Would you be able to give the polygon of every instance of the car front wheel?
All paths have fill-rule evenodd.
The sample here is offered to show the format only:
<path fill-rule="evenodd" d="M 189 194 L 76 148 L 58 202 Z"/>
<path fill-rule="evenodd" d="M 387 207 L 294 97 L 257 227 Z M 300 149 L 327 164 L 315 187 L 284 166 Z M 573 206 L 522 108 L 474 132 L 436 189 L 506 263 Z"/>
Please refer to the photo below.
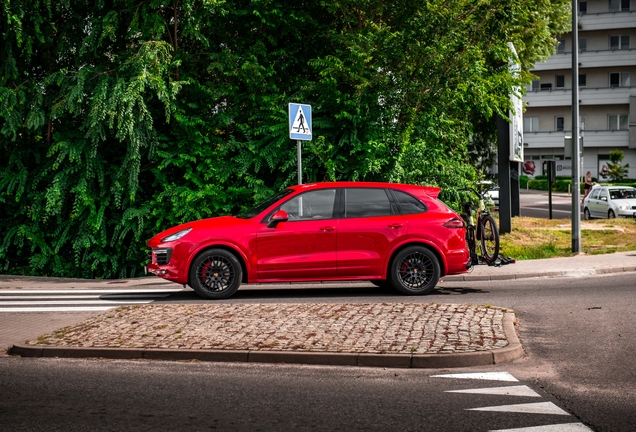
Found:
<path fill-rule="evenodd" d="M 237 258 L 231 253 L 222 249 L 210 249 L 199 255 L 193 262 L 190 268 L 190 285 L 199 296 L 208 299 L 226 299 L 232 296 L 238 289 L 241 283 L 242 277 L 242 268 Z"/>
<path fill-rule="evenodd" d="M 411 295 L 419 295 L 426 294 L 435 288 L 440 276 L 440 266 L 439 261 L 435 254 L 427 248 L 419 246 L 411 246 L 397 253 L 392 261 L 389 272 L 389 279 L 393 288 L 404 294 Z"/>
<path fill-rule="evenodd" d="M 613 210 L 609 210 L 608 213 L 608 218 L 613 219 L 611 218 L 616 218 L 616 216 Z"/>

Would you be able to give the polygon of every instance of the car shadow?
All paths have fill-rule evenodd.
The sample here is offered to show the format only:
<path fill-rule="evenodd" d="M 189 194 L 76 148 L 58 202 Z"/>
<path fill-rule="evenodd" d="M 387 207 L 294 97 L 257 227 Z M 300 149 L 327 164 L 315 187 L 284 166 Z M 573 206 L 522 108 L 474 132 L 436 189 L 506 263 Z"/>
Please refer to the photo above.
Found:
<path fill-rule="evenodd" d="M 366 298 L 384 298 L 388 300 L 405 300 L 409 298 L 416 298 L 426 301 L 437 297 L 455 295 L 484 294 L 490 291 L 465 287 L 444 288 L 438 287 L 428 294 L 421 296 L 405 296 L 398 292 L 390 289 L 375 287 L 345 288 L 336 287 L 324 288 L 264 288 L 260 287 L 256 289 L 242 288 L 226 301 L 257 300 L 269 301 L 299 299 L 297 300 L 352 298 L 359 300 Z M 193 301 L 200 302 L 212 302 L 216 300 L 207 300 L 200 298 L 193 290 L 189 290 L 173 293 L 164 298 L 157 298 L 153 303 L 176 302 L 189 302 Z"/>

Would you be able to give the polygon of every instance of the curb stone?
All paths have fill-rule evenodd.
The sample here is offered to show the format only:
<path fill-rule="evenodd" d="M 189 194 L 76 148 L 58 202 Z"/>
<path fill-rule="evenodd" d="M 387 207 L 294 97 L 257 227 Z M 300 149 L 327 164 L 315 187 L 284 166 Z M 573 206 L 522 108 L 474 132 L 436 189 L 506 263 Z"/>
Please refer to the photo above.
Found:
<path fill-rule="evenodd" d="M 446 354 L 390 354 L 300 351 L 210 350 L 139 348 L 55 347 L 51 346 L 13 345 L 7 353 L 24 357 L 96 358 L 119 359 L 143 359 L 176 361 L 191 360 L 223 362 L 273 363 L 350 366 L 397 368 L 451 368 L 489 365 L 512 361 L 523 356 L 524 352 L 516 332 L 514 313 L 506 312 L 503 319 L 503 329 L 509 345 L 493 350 Z"/>

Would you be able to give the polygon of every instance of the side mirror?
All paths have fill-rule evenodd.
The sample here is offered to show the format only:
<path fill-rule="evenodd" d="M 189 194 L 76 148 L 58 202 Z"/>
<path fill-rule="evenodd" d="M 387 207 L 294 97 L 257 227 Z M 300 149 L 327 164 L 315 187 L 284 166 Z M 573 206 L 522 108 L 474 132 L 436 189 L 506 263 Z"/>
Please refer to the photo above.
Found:
<path fill-rule="evenodd" d="M 608 200 L 607 197 L 604 196 L 600 198 L 602 201 L 607 201 Z"/>
<path fill-rule="evenodd" d="M 288 220 L 289 218 L 287 213 L 283 210 L 278 210 L 271 216 L 269 221 L 267 225 L 268 228 L 275 228 L 279 222 L 284 222 Z"/>

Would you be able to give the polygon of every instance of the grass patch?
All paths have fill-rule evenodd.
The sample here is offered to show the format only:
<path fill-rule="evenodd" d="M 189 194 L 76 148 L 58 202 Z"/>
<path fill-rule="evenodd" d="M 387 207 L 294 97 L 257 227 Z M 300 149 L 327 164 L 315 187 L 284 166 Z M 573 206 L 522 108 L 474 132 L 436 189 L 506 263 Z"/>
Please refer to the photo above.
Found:
<path fill-rule="evenodd" d="M 501 253 L 519 260 L 552 258 L 572 256 L 572 244 L 571 221 L 567 220 L 551 220 L 538 218 L 520 217 L 513 217 L 512 222 L 512 233 L 501 235 Z M 581 221 L 581 251 L 588 254 L 601 254 L 636 250 L 636 222 L 631 219 L 615 219 L 611 220 L 603 220 Z"/>

